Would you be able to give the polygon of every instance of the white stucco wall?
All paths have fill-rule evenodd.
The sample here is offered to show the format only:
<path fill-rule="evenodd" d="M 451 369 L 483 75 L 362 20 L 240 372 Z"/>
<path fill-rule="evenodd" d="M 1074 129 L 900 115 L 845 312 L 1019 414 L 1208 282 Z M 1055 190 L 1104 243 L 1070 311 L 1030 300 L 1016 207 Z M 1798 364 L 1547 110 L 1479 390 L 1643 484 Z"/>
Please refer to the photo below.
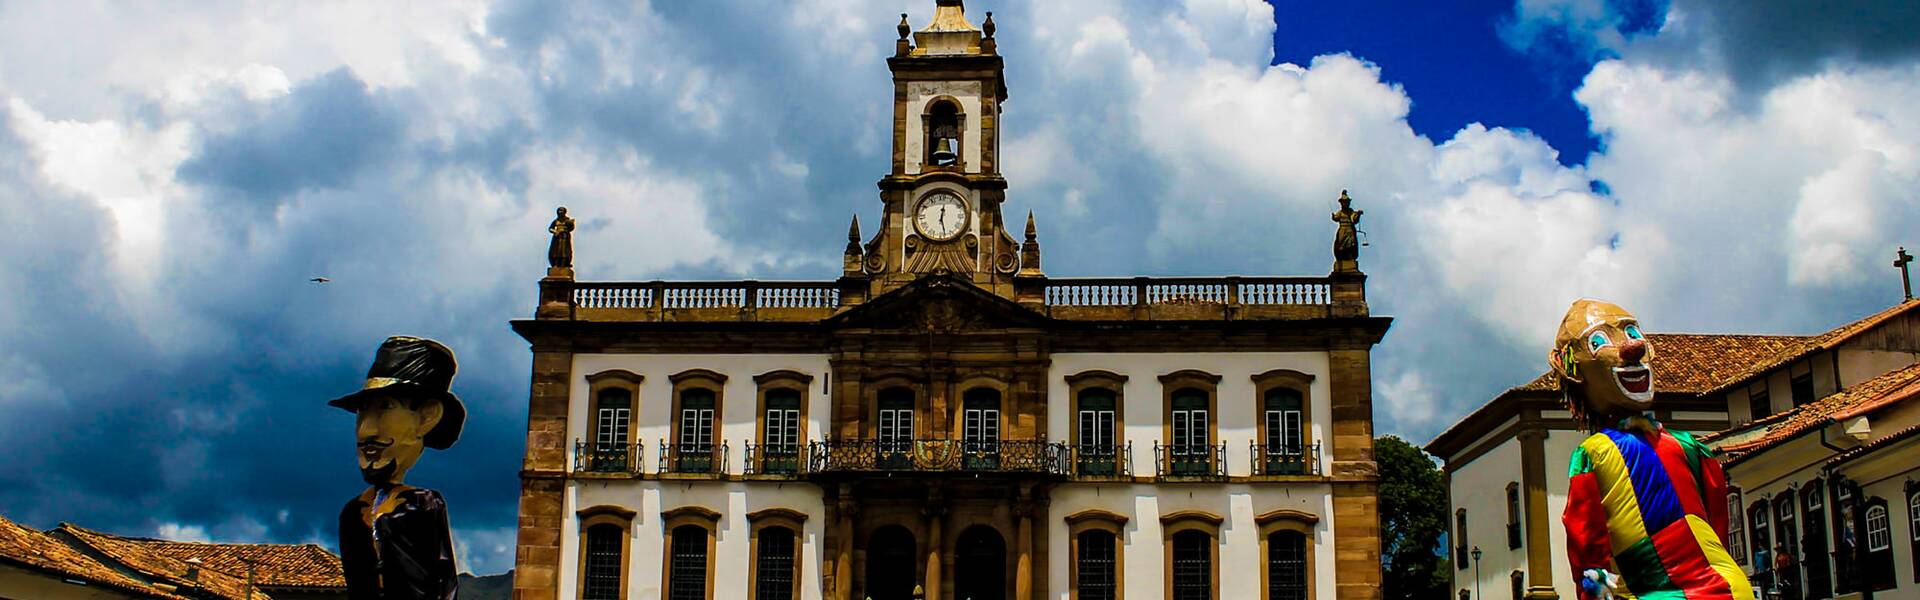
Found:
<path fill-rule="evenodd" d="M 588 375 L 620 368 L 643 376 L 632 419 L 632 440 L 646 444 L 642 463 L 648 473 L 658 469 L 658 446 L 670 436 L 673 387 L 669 376 L 690 369 L 706 369 L 726 375 L 715 439 L 725 442 L 730 446 L 728 472 L 739 473 L 744 465 L 744 443 L 753 440 L 757 429 L 758 391 L 753 376 L 784 368 L 813 376 L 806 402 L 806 429 L 810 439 L 819 440 L 830 420 L 830 402 L 826 395 L 826 377 L 829 372 L 828 355 L 744 354 L 668 355 L 584 354 L 574 357 L 568 419 L 569 453 L 575 440 L 588 439 L 591 426 Z"/>
<path fill-rule="evenodd" d="M 1509 483 L 1522 481 L 1522 465 L 1520 441 L 1509 438 L 1474 460 L 1457 468 L 1452 474 L 1450 491 L 1452 512 L 1447 515 L 1449 536 L 1457 536 L 1457 513 L 1462 509 L 1466 510 L 1468 523 L 1466 539 L 1468 549 L 1478 546 L 1484 552 L 1478 566 L 1480 591 L 1473 597 L 1505 597 L 1510 586 L 1509 575 L 1513 570 L 1526 570 L 1526 548 L 1509 549 L 1506 532 L 1507 517 L 1506 490 Z M 1454 564 L 1456 589 L 1475 590 L 1475 564 L 1470 558 Z M 1447 551 L 1450 558 L 1460 541 L 1457 537 L 1449 537 Z"/>

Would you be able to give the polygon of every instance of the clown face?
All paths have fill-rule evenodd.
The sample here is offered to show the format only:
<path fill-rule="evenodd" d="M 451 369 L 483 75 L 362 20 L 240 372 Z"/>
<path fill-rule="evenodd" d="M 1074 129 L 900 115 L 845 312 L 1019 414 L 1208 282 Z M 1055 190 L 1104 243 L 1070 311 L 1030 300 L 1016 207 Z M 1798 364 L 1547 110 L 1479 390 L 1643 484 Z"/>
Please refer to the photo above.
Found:
<path fill-rule="evenodd" d="M 1597 300 L 1580 300 L 1575 303 L 1563 319 L 1550 360 L 1566 385 L 1582 391 L 1589 411 L 1600 415 L 1642 412 L 1650 406 L 1654 396 L 1651 362 L 1655 355 L 1633 315 L 1617 305 Z"/>

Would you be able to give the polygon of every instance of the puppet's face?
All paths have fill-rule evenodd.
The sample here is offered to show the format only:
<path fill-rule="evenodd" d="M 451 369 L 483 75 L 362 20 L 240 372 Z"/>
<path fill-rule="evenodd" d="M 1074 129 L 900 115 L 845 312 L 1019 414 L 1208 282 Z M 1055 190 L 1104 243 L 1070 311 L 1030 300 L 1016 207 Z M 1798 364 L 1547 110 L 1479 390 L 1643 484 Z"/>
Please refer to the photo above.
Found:
<path fill-rule="evenodd" d="M 413 400 L 383 395 L 369 398 L 358 408 L 356 433 L 360 469 L 364 480 L 371 485 L 383 486 L 401 484 L 406 473 L 418 460 L 424 448 L 423 438 L 440 421 L 444 409 L 437 399 Z"/>
<path fill-rule="evenodd" d="M 1551 358 L 1565 385 L 1578 387 L 1583 392 L 1590 411 L 1601 414 L 1645 411 L 1654 398 L 1651 364 L 1654 353 L 1633 315 L 1617 305 L 1596 300 L 1580 300 L 1573 305 L 1563 320 Z"/>

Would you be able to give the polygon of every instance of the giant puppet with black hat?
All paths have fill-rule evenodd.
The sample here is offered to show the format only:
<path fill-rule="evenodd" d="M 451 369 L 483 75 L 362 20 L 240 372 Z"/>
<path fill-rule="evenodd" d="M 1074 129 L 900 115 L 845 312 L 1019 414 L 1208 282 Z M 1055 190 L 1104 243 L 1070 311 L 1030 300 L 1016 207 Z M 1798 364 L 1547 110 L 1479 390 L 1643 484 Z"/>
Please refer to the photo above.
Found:
<path fill-rule="evenodd" d="M 356 438 L 360 471 L 369 488 L 348 502 L 340 515 L 340 552 L 350 597 L 356 600 L 454 600 L 457 586 L 454 552 L 445 502 L 438 491 L 404 485 L 404 477 L 426 448 L 445 449 L 457 442 L 465 419 L 465 407 L 449 388 L 457 367 L 452 351 L 436 341 L 395 335 L 381 344 L 361 390 L 333 400 L 328 404 L 357 414 Z"/>

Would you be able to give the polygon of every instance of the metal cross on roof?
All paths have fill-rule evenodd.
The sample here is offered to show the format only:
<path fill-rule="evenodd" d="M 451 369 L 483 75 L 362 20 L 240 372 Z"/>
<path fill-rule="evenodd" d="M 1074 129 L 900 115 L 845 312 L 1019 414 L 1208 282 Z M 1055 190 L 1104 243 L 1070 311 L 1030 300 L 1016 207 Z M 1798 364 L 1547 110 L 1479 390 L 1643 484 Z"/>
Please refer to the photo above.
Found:
<path fill-rule="evenodd" d="M 1895 260 L 1893 266 L 1900 269 L 1902 273 L 1904 296 L 1905 299 L 1910 300 L 1914 298 L 1910 277 L 1908 265 L 1913 261 L 1913 256 L 1904 251 L 1904 247 L 1900 247 L 1897 251 Z"/>

